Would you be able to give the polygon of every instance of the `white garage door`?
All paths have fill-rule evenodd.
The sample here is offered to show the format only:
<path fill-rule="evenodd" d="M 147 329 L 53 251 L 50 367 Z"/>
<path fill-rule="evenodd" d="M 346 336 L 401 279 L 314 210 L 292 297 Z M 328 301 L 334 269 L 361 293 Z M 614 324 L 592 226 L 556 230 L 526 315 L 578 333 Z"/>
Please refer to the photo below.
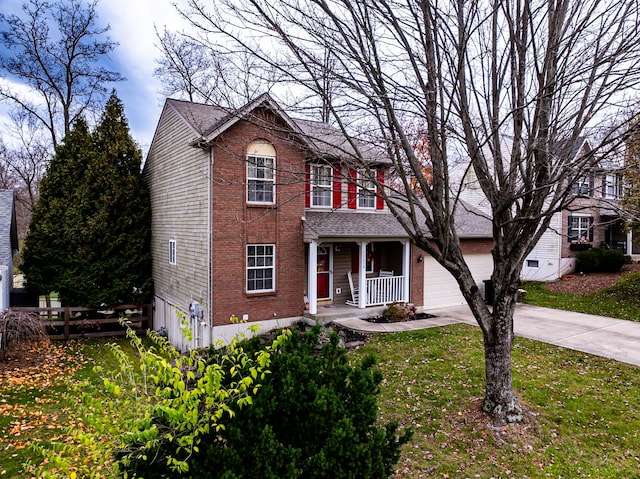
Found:
<path fill-rule="evenodd" d="M 457 283 L 451 274 L 431 257 L 425 257 L 424 280 L 424 309 L 430 309 L 461 305 L 466 303 Z M 464 256 L 476 282 L 483 292 L 484 290 L 484 285 L 483 281 L 490 279 L 493 267 L 491 254 L 473 254 Z"/>

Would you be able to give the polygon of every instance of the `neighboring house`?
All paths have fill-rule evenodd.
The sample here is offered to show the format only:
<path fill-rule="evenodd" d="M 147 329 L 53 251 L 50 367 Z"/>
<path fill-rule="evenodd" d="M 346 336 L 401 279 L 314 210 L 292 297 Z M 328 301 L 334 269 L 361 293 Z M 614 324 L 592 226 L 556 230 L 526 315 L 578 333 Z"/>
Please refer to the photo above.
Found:
<path fill-rule="evenodd" d="M 574 270 L 576 257 L 579 252 L 592 247 L 600 247 L 615 248 L 630 254 L 631 243 L 625 231 L 618 200 L 621 194 L 622 176 L 620 162 L 603 160 L 574 181 L 572 187 L 572 200 L 569 207 L 553 215 L 549 227 L 524 262 L 521 278 L 526 281 L 553 281 Z M 461 197 L 490 216 L 490 207 L 471 168 L 465 172 Z M 581 139 L 572 155 L 576 159 L 592 150 L 588 139 Z M 510 156 L 511 143 L 506 139 L 502 145 L 504 157 Z"/>
<path fill-rule="evenodd" d="M 552 281 L 574 270 L 576 258 L 579 252 L 590 248 L 601 247 L 618 249 L 627 254 L 631 254 L 632 240 L 625 230 L 619 202 L 622 192 L 622 173 L 621 164 L 615 160 L 601 159 L 596 166 L 586 171 L 572 183 L 572 194 L 573 198 L 569 207 L 554 216 L 548 230 L 525 261 L 522 274 L 523 280 Z M 584 139 L 577 148 L 574 156 L 578 157 L 588 153 L 591 149 L 588 139 Z"/>
<path fill-rule="evenodd" d="M 169 99 L 165 102 L 144 168 L 152 203 L 152 247 L 155 294 L 154 325 L 165 328 L 172 342 L 182 348 L 207 345 L 243 330 L 246 325 L 230 325 L 232 315 L 242 322 L 260 322 L 262 329 L 286 325 L 304 315 L 315 319 L 324 313 L 348 309 L 348 314 L 367 316 L 367 308 L 397 301 L 408 301 L 423 309 L 465 303 L 454 280 L 423 252 L 412 245 L 406 233 L 376 194 L 374 183 L 348 161 L 353 148 L 343 135 L 327 124 L 290 118 L 270 96 L 264 95 L 237 110 Z M 479 285 L 490 276 L 491 225 L 470 208 L 460 210 L 458 221 L 465 250 L 473 260 Z M 367 163 L 378 183 L 388 184 L 389 162 L 371 153 Z M 194 330 L 193 340 L 180 339 L 185 326 Z"/>
<path fill-rule="evenodd" d="M 14 192 L 11 190 L 0 190 L 0 311 L 10 307 L 10 295 L 13 284 L 13 255 L 18 251 L 18 241 L 14 197 Z"/>

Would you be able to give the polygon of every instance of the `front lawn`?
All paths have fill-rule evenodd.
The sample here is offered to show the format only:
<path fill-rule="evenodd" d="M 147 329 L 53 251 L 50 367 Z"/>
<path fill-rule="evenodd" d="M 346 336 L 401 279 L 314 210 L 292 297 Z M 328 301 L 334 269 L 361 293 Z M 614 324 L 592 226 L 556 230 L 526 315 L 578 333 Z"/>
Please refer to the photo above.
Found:
<path fill-rule="evenodd" d="M 368 344 L 352 354 L 355 358 L 369 352 L 376 357 L 384 378 L 378 403 L 382 419 L 395 419 L 414 430 L 413 440 L 404 447 L 394 478 L 494 478 L 583 477 L 614 478 L 637 477 L 640 470 L 640 368 L 517 337 L 513 353 L 514 384 L 523 402 L 532 412 L 524 424 L 495 430 L 489 427 L 487 418 L 478 412 L 483 393 L 484 369 L 481 336 L 478 329 L 464 324 L 409 333 L 374 336 Z M 2 374 L 0 400 L 0 479 L 31 477 L 21 464 L 28 460 L 38 464 L 43 460 L 26 446 L 34 440 L 46 445 L 51 440 L 62 441 L 66 433 L 63 426 L 78 428 L 91 427 L 74 414 L 73 404 L 60 400 L 75 381 L 88 380 L 97 387 L 101 383 L 91 370 L 93 365 L 114 366 L 105 341 L 55 343 L 47 359 L 53 366 L 38 372 Z"/>
<path fill-rule="evenodd" d="M 529 304 L 558 309 L 605 316 L 636 321 L 640 321 L 640 273 L 634 273 L 622 277 L 615 285 L 594 292 L 583 294 L 558 292 L 546 288 L 545 283 L 533 282 L 527 283 L 522 287 L 527 291 L 525 302 Z"/>

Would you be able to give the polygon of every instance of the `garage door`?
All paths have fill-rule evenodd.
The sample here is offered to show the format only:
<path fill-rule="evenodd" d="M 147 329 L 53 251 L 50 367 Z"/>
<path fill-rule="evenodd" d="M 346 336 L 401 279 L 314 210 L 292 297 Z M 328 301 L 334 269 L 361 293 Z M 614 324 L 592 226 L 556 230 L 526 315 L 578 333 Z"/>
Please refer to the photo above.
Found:
<path fill-rule="evenodd" d="M 430 309 L 461 305 L 466 303 L 457 283 L 450 273 L 445 269 L 431 257 L 425 257 L 424 280 L 424 309 Z M 493 269 L 491 254 L 474 254 L 465 256 L 466 261 L 477 284 L 483 290 L 483 281 L 489 279 Z"/>

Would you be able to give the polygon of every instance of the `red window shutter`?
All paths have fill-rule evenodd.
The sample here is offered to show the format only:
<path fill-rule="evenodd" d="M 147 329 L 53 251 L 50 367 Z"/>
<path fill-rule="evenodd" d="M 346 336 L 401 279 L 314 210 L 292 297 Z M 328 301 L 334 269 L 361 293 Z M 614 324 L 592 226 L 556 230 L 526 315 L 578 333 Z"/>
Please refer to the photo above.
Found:
<path fill-rule="evenodd" d="M 305 163 L 305 176 L 304 180 L 305 190 L 305 208 L 309 208 L 311 204 L 310 191 L 310 165 L 309 163 Z"/>
<path fill-rule="evenodd" d="M 348 192 L 348 209 L 356 209 L 357 205 L 357 171 L 349 168 L 348 177 L 349 175 Z"/>
<path fill-rule="evenodd" d="M 342 201 L 342 193 L 341 189 L 342 183 L 341 174 L 341 170 L 340 166 L 335 166 L 333 172 L 334 170 L 333 183 L 333 208 L 340 208 Z"/>
<path fill-rule="evenodd" d="M 380 187 L 378 190 L 378 195 L 376 198 L 376 210 L 380 210 L 384 208 L 384 200 L 382 196 L 383 192 L 383 191 Z M 376 174 L 376 178 L 378 182 L 382 185 L 384 185 L 384 170 L 377 170 Z"/>

